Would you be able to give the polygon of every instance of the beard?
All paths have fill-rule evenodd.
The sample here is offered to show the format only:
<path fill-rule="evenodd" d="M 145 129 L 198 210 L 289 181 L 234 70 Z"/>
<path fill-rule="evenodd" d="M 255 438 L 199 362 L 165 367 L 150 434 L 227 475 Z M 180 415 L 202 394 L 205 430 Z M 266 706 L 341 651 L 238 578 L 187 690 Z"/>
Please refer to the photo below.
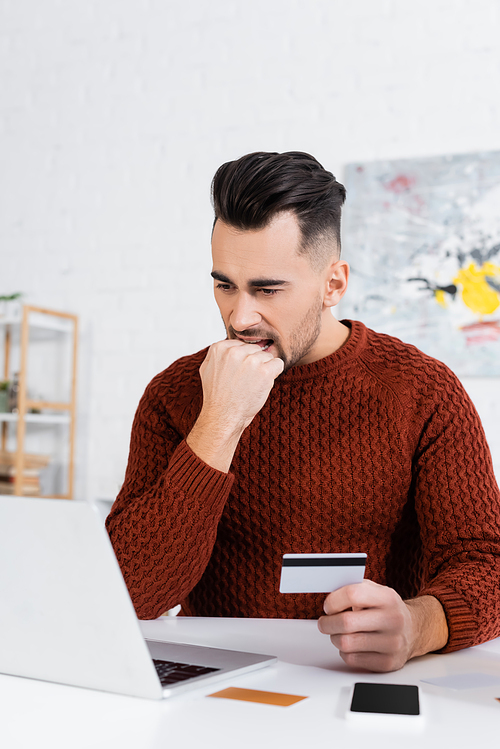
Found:
<path fill-rule="evenodd" d="M 307 312 L 299 325 L 292 333 L 288 345 L 282 340 L 276 331 L 257 328 L 253 328 L 249 330 L 235 331 L 230 325 L 226 326 L 227 338 L 236 339 L 240 336 L 250 337 L 272 341 L 277 353 L 277 357 L 284 361 L 284 372 L 291 368 L 299 362 L 310 352 L 318 338 L 321 331 L 321 322 L 323 307 L 322 300 L 318 298 Z"/>

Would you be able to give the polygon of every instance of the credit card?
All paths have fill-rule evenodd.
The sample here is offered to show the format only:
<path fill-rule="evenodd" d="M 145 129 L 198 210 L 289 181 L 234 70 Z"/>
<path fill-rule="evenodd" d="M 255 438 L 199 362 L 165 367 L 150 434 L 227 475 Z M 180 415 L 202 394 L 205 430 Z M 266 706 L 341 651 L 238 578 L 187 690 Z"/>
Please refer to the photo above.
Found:
<path fill-rule="evenodd" d="M 363 580 L 367 557 L 366 553 L 321 553 L 317 554 L 283 554 L 280 585 L 280 593 L 328 593 L 350 584 L 359 583 Z"/>

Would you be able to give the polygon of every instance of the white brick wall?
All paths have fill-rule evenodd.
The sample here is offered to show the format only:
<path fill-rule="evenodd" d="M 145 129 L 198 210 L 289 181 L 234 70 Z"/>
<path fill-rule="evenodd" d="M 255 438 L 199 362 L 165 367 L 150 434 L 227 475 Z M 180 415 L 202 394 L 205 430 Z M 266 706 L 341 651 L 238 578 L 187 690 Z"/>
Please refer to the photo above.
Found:
<path fill-rule="evenodd" d="M 82 321 L 78 491 L 89 497 L 115 496 L 123 477 L 132 418 L 140 395 L 150 378 L 176 358 L 221 337 L 221 324 L 211 296 L 209 241 L 211 225 L 209 183 L 218 164 L 252 150 L 309 150 L 341 179 L 343 164 L 355 160 L 407 157 L 500 148 L 500 3 L 496 0 L 433 0 L 252 0 L 79 0 L 0 0 L 0 293 L 22 290 L 28 302 L 74 311 Z M 483 418 L 500 474 L 500 432 L 498 380 L 465 382 Z"/>

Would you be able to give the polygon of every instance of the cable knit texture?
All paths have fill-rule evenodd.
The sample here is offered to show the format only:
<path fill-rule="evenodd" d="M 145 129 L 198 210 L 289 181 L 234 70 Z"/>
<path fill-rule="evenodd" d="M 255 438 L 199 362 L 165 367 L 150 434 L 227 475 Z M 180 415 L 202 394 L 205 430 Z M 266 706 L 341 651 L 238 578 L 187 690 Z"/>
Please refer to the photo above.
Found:
<path fill-rule="evenodd" d="M 338 352 L 312 364 L 294 367 L 278 378 L 264 407 L 243 434 L 227 475 L 201 462 L 185 442 L 203 404 L 199 369 L 207 350 L 181 359 L 153 379 L 141 399 L 133 425 L 129 461 L 124 484 L 108 518 L 107 527 L 139 618 L 154 618 L 180 602 L 186 615 L 297 618 L 316 618 L 322 614 L 323 594 L 283 595 L 279 593 L 281 558 L 287 552 L 367 552 L 366 577 L 396 589 L 404 598 L 425 594 L 436 596 L 445 608 L 450 634 L 446 651 L 467 647 L 500 635 L 500 497 L 480 420 L 462 385 L 446 366 L 397 339 L 371 331 L 359 322 L 343 322 L 351 328 L 350 338 Z"/>

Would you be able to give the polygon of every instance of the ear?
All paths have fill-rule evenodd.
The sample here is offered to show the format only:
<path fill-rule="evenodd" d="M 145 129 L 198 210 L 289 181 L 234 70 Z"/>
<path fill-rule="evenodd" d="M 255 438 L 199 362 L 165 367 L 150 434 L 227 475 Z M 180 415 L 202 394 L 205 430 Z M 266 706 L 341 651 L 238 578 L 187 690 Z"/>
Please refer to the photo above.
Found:
<path fill-rule="evenodd" d="M 345 293 L 347 289 L 349 273 L 349 266 L 347 262 L 343 260 L 338 260 L 331 263 L 325 271 L 325 291 L 323 299 L 323 303 L 325 307 L 332 307 L 337 305 Z"/>

